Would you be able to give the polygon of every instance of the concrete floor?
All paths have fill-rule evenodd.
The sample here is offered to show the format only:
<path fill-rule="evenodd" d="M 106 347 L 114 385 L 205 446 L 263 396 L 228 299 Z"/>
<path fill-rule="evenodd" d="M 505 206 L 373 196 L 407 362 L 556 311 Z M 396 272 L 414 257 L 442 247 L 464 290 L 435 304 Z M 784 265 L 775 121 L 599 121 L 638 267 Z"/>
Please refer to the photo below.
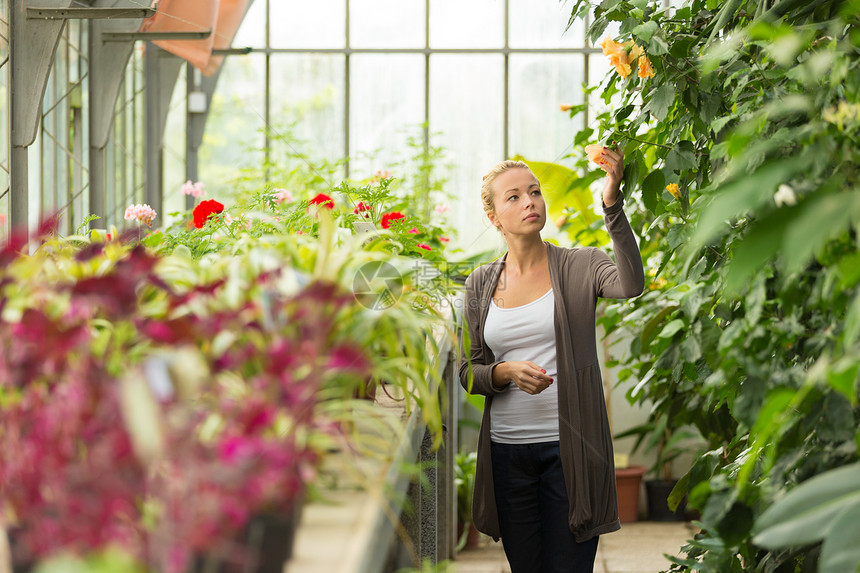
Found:
<path fill-rule="evenodd" d="M 601 536 L 594 569 L 594 573 L 655 573 L 669 569 L 670 563 L 663 554 L 679 555 L 681 546 L 694 536 L 694 530 L 690 524 L 679 522 L 646 522 L 623 523 L 621 531 Z M 495 544 L 489 537 L 483 536 L 478 548 L 459 552 L 453 568 L 454 573 L 511 573 L 500 542 Z"/>

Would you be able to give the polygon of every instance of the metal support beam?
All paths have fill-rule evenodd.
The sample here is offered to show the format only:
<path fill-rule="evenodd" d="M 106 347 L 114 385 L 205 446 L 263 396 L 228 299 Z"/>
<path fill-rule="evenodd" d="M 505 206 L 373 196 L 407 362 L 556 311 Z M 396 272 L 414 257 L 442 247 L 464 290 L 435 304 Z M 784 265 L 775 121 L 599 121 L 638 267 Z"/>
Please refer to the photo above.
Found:
<path fill-rule="evenodd" d="M 163 202 L 163 138 L 171 96 L 181 68 L 185 61 L 166 52 L 149 41 L 146 45 L 145 64 L 145 178 L 145 200 L 158 214 L 154 226 L 159 226 L 163 220 L 162 208 Z"/>
<path fill-rule="evenodd" d="M 64 21 L 46 21 L 30 20 L 24 17 L 25 0 L 10 0 L 9 8 L 10 106 L 10 227 L 24 229 L 28 226 L 29 213 L 28 194 L 28 148 L 35 140 L 41 114 L 41 107 L 48 79 L 64 24 Z M 57 8 L 70 5 L 72 0 L 44 0 L 44 4 Z"/>
<path fill-rule="evenodd" d="M 26 7 L 26 18 L 32 20 L 58 20 L 63 21 L 73 19 L 85 19 L 89 20 L 100 19 L 142 19 L 152 17 L 156 12 L 156 8 L 150 8 L 84 7 L 56 7 L 47 6 L 43 7 Z M 49 4 L 49 1 L 43 1 L 43 4 Z"/>
<path fill-rule="evenodd" d="M 204 31 L 187 31 L 165 32 L 136 32 L 114 33 L 102 33 L 102 40 L 105 42 L 132 42 L 140 40 L 145 41 L 178 40 L 197 40 L 206 39 L 210 37 L 212 29 Z"/>
<path fill-rule="evenodd" d="M 89 44 L 89 123 L 90 145 L 89 156 L 90 160 L 89 213 L 101 217 L 91 225 L 106 229 L 112 222 L 107 219 L 111 214 L 107 212 L 105 157 L 106 148 L 114 121 L 116 104 L 125 76 L 125 71 L 134 47 L 134 41 L 105 45 L 105 34 L 130 32 L 139 29 L 143 20 L 142 19 L 96 20 L 90 23 Z M 100 8 L 100 4 L 116 4 L 117 0 L 97 0 L 95 8 Z"/>
<path fill-rule="evenodd" d="M 202 143 L 206 124 L 211 108 L 212 99 L 215 91 L 222 67 L 220 67 L 211 77 L 205 77 L 190 64 L 187 64 L 187 96 L 194 92 L 202 92 L 205 96 L 205 110 L 201 112 L 187 111 L 186 128 L 186 178 L 195 181 L 199 178 L 198 166 L 199 162 L 198 150 Z M 186 208 L 191 209 L 195 205 L 193 196 L 187 196 L 186 201 Z"/>
<path fill-rule="evenodd" d="M 196 112 L 192 111 L 186 107 L 186 179 L 196 182 L 199 178 L 199 148 L 202 144 L 206 124 L 211 108 L 211 103 L 223 65 L 218 67 L 217 71 L 209 77 L 205 77 L 189 63 L 186 67 L 186 99 L 190 99 L 192 92 L 202 92 L 205 96 L 205 110 Z M 253 48 L 229 48 L 218 50 L 213 50 L 212 55 L 245 55 L 251 52 Z M 186 199 L 186 209 L 193 209 L 195 202 L 194 197 L 189 195 Z M 254 0 L 248 0 L 243 17 L 247 15 Z"/>
<path fill-rule="evenodd" d="M 237 55 L 246 55 L 254 51 L 254 48 L 250 47 L 245 47 L 241 48 L 214 49 L 212 49 L 212 56 Z"/>

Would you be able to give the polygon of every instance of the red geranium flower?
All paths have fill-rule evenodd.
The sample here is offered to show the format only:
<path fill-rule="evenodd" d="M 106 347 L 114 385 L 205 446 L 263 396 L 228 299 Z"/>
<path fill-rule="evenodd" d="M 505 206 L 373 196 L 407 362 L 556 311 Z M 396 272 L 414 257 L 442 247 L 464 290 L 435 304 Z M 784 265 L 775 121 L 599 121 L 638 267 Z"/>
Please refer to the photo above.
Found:
<path fill-rule="evenodd" d="M 391 222 L 395 220 L 405 218 L 405 215 L 401 212 L 396 211 L 383 214 L 381 220 L 381 226 L 386 229 L 390 228 Z"/>
<path fill-rule="evenodd" d="M 193 209 L 193 220 L 195 228 L 203 228 L 206 222 L 211 214 L 220 214 L 224 209 L 224 205 L 217 201 L 213 200 L 203 200 Z"/>
<path fill-rule="evenodd" d="M 313 204 L 325 207 L 330 210 L 334 208 L 334 203 L 331 197 L 325 194 L 320 193 L 308 202 L 309 204 Z"/>
<path fill-rule="evenodd" d="M 432 250 L 432 246 L 431 248 L 429 245 L 422 243 L 417 243 L 416 247 L 421 248 L 427 250 Z"/>
<path fill-rule="evenodd" d="M 364 213 L 364 218 L 369 218 L 374 209 L 372 206 L 363 202 L 359 202 L 357 206 L 354 208 L 353 213 L 358 214 Z"/>

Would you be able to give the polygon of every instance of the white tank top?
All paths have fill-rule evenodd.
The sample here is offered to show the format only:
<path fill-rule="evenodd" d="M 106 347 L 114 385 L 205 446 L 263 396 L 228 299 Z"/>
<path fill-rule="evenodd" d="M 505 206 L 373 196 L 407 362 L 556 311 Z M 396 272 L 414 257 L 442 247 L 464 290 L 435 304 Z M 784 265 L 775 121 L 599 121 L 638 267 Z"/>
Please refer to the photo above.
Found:
<path fill-rule="evenodd" d="M 528 304 L 511 308 L 501 308 L 491 301 L 484 329 L 484 339 L 497 360 L 512 361 L 531 361 L 546 370 L 547 375 L 553 378 L 554 383 L 537 395 L 527 394 L 511 382 L 507 391 L 494 396 L 490 414 L 491 420 L 490 432 L 491 440 L 499 443 L 516 444 L 555 441 L 559 440 L 558 417 L 556 344 L 554 325 L 554 295 L 551 288 L 546 294 Z"/>

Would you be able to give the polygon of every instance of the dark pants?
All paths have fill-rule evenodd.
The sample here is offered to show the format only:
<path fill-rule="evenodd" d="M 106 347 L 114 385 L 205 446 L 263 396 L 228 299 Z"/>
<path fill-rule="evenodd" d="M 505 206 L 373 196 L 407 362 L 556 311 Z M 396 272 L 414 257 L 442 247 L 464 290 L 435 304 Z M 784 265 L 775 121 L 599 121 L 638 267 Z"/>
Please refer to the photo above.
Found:
<path fill-rule="evenodd" d="M 569 503 L 564 482 L 558 441 L 532 444 L 507 444 L 491 443 L 494 489 L 504 550 L 513 573 L 592 573 L 598 544 L 598 536 L 580 544 L 576 542 L 568 524 Z"/>

